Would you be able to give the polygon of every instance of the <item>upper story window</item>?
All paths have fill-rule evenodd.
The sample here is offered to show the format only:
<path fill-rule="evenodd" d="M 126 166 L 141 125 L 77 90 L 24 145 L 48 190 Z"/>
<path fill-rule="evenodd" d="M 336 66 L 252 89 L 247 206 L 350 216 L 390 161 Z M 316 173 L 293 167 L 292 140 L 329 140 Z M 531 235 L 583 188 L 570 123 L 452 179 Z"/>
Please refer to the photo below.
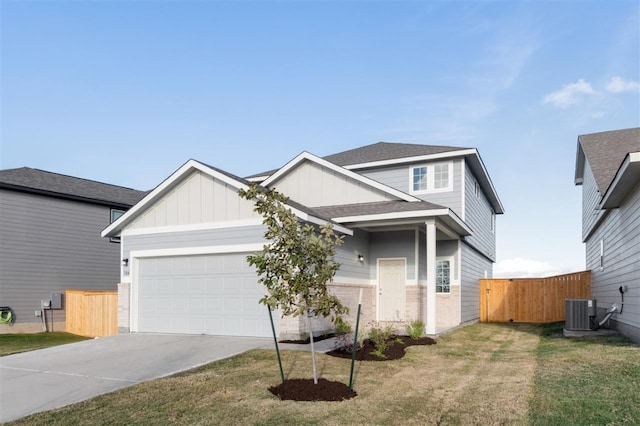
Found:
<path fill-rule="evenodd" d="M 496 226 L 496 216 L 494 211 L 491 211 L 491 219 L 490 217 L 491 222 L 490 227 L 491 225 L 491 232 L 495 232 Z"/>
<path fill-rule="evenodd" d="M 425 193 L 451 191 L 453 184 L 453 178 L 452 174 L 453 166 L 453 162 L 445 162 L 443 163 L 437 163 L 412 167 L 410 169 L 410 175 L 411 181 L 410 183 L 411 193 Z"/>
<path fill-rule="evenodd" d="M 112 223 L 122 216 L 125 212 L 124 210 L 114 209 L 112 208 L 110 211 L 110 223 Z M 120 237 L 111 237 L 109 242 L 120 243 L 121 240 Z"/>

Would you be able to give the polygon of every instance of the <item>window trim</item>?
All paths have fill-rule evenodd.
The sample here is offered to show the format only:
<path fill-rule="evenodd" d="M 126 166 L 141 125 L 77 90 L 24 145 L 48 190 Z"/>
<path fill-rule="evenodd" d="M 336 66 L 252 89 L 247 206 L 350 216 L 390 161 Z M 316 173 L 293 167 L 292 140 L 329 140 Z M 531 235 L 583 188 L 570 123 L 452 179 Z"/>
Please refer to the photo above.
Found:
<path fill-rule="evenodd" d="M 436 294 L 451 294 L 451 288 L 453 284 L 453 280 L 454 256 L 442 256 L 440 257 L 436 257 L 436 277 L 435 288 Z M 449 280 L 448 291 L 438 291 L 438 264 L 445 261 L 449 262 Z"/>
<path fill-rule="evenodd" d="M 109 218 L 110 220 L 110 224 L 111 224 L 121 217 L 123 215 L 126 213 L 126 210 L 119 209 L 115 208 L 110 208 L 110 214 Z M 117 236 L 119 237 L 110 237 L 109 241 L 113 243 L 120 243 L 121 241 L 121 237 Z M 121 213 L 116 217 L 114 219 L 114 213 Z"/>
<path fill-rule="evenodd" d="M 446 161 L 444 162 L 438 162 L 417 164 L 409 167 L 409 194 L 429 194 L 434 193 L 449 192 L 453 191 L 453 161 Z M 435 170 L 436 166 L 443 166 L 447 165 L 447 173 L 448 179 L 447 186 L 440 188 L 435 188 Z M 426 169 L 426 189 L 414 189 L 414 170 L 424 168 Z"/>

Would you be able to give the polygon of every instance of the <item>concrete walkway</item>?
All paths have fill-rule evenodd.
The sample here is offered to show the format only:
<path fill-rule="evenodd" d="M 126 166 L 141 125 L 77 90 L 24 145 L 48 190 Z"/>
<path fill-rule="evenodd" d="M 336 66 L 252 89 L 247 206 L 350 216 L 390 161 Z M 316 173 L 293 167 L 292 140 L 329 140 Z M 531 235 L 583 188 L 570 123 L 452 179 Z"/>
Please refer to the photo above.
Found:
<path fill-rule="evenodd" d="M 170 375 L 218 360 L 230 357 L 254 348 L 273 348 L 273 340 L 266 338 L 248 338 L 195 335 L 143 334 L 131 333 L 96 339 L 8 356 L 0 357 L 0 422 L 6 422 L 31 414 L 61 407 L 88 399 L 142 382 Z"/>

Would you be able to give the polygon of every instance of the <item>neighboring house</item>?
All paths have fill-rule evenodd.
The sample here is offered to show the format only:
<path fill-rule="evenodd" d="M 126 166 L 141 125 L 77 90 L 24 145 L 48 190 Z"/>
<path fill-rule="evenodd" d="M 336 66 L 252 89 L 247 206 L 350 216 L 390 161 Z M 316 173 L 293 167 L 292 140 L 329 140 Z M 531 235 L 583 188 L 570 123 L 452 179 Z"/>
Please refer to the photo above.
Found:
<path fill-rule="evenodd" d="M 634 128 L 578 136 L 575 176 L 575 185 L 582 185 L 582 237 L 586 247 L 586 268 L 592 270 L 592 297 L 597 299 L 598 307 L 601 311 L 624 299 L 623 312 L 612 316 L 614 327 L 640 344 L 640 128 Z"/>
<path fill-rule="evenodd" d="M 256 271 L 245 262 L 247 254 L 261 249 L 264 244 L 262 218 L 253 211 L 253 204 L 239 197 L 236 192 L 253 181 L 291 197 L 289 205 L 301 220 L 316 224 L 331 222 L 344 237 L 344 245 L 338 248 L 336 259 L 341 265 L 330 288 L 351 310 L 351 321 L 356 311 L 359 294 L 363 289 L 363 321 L 386 321 L 397 322 L 419 319 L 425 321 L 428 334 L 435 334 L 479 318 L 479 278 L 491 277 L 495 254 L 495 214 L 503 214 L 503 208 L 483 163 L 476 149 L 391 143 L 377 143 L 323 158 L 304 152 L 279 169 L 244 179 L 194 160 L 188 161 L 118 220 L 103 231 L 103 237 L 122 237 L 123 266 L 119 289 L 119 327 L 122 332 L 162 332 L 257 336 L 271 335 L 266 307 L 256 303 L 265 291 L 257 282 Z M 276 325 L 281 337 L 299 337 L 309 333 L 307 320 L 303 318 L 281 318 Z M 317 319 L 313 332 L 325 330 L 328 324 Z"/>
<path fill-rule="evenodd" d="M 13 325 L 0 324 L 0 333 L 33 332 L 42 331 L 42 319 L 35 314 L 41 310 L 41 300 L 50 300 L 52 293 L 63 294 L 66 289 L 115 290 L 119 275 L 120 245 L 116 239 L 102 239 L 99 232 L 142 198 L 145 192 L 25 167 L 0 171 L 0 306 L 8 306 L 13 310 L 15 321 Z M 64 331 L 65 324 L 64 297 L 61 310 L 53 311 L 54 331 Z M 47 319 L 51 328 L 51 312 L 47 312 Z"/>

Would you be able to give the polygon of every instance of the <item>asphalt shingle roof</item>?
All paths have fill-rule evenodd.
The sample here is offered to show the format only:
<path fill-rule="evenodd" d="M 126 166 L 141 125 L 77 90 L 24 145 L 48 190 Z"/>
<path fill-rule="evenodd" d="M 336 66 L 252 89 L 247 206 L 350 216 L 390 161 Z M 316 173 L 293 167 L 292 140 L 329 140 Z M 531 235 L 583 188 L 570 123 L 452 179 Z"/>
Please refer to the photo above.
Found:
<path fill-rule="evenodd" d="M 401 143 L 379 142 L 373 144 L 333 154 L 323 157 L 323 159 L 342 167 L 355 164 L 359 164 L 418 156 L 431 155 L 447 152 L 470 149 L 460 147 L 442 146 L 424 145 Z M 275 169 L 248 176 L 248 178 L 263 176 L 270 176 L 280 169 Z"/>
<path fill-rule="evenodd" d="M 343 166 L 380 161 L 418 156 L 430 155 L 460 150 L 469 149 L 458 147 L 424 145 L 401 143 L 378 142 L 373 144 L 349 150 L 323 157 L 324 159 L 342 167 Z"/>
<path fill-rule="evenodd" d="M 135 204 L 147 194 L 147 192 L 75 177 L 60 174 L 26 167 L 21 168 L 0 170 L 0 187 L 23 191 L 32 192 L 102 204 L 106 204 L 116 206 L 129 207 Z"/>
<path fill-rule="evenodd" d="M 616 174 L 626 155 L 632 152 L 640 152 L 640 128 L 629 129 L 610 131 L 591 134 L 580 135 L 578 138 L 594 176 L 599 190 L 601 194 L 605 194 Z"/>
<path fill-rule="evenodd" d="M 385 201 L 381 202 L 377 202 L 331 206 L 315 207 L 313 209 L 325 217 L 335 218 L 342 217 L 380 214 L 412 211 L 435 210 L 445 209 L 446 207 L 424 201 L 420 202 L 392 201 Z"/>

